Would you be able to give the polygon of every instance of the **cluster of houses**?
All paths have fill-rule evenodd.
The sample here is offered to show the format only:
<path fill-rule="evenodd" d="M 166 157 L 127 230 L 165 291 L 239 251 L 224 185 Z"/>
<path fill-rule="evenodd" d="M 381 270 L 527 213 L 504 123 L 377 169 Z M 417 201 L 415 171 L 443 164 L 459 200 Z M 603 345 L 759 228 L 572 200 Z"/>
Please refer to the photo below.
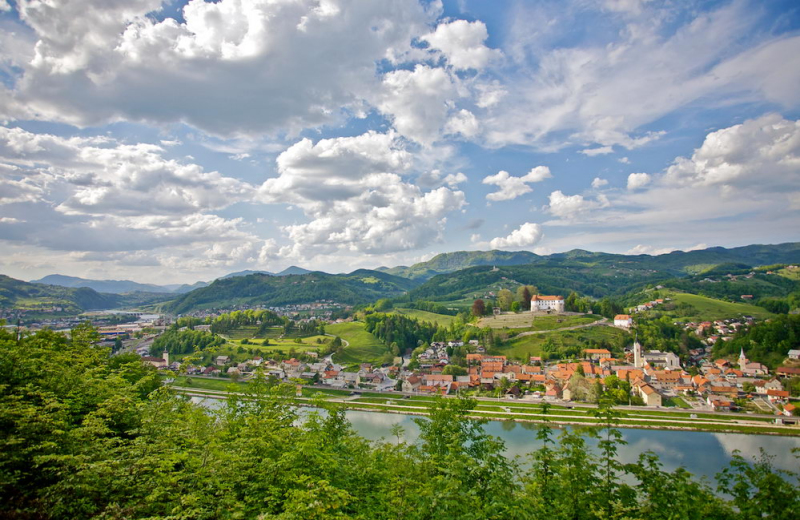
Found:
<path fill-rule="evenodd" d="M 656 307 L 665 303 L 672 300 L 669 297 L 661 299 L 655 299 L 645 303 L 630 308 L 631 313 L 639 312 L 643 312 L 654 309 Z"/>

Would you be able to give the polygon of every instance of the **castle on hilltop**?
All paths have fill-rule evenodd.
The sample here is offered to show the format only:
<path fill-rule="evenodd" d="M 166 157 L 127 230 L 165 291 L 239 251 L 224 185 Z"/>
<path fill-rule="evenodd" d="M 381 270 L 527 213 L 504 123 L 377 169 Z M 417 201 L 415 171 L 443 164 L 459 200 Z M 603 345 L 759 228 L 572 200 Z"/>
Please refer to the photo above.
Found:
<path fill-rule="evenodd" d="M 564 312 L 565 308 L 565 302 L 563 296 L 552 296 L 534 295 L 531 299 L 531 312 Z"/>

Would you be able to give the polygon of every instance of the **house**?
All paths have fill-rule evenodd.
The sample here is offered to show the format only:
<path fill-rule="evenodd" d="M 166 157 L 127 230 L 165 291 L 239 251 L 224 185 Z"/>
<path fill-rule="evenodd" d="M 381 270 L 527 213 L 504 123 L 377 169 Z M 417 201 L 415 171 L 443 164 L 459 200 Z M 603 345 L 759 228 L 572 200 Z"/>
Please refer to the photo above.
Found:
<path fill-rule="evenodd" d="M 584 356 L 596 361 L 602 358 L 607 358 L 611 356 L 611 352 L 606 349 L 584 349 Z"/>
<path fill-rule="evenodd" d="M 614 317 L 614 326 L 623 328 L 628 329 L 632 327 L 633 321 L 630 315 L 621 314 Z"/>
<path fill-rule="evenodd" d="M 217 356 L 215 364 L 219 366 L 224 365 L 230 361 L 230 356 L 222 355 L 218 356 Z"/>
<path fill-rule="evenodd" d="M 157 368 L 165 368 L 167 365 L 167 361 L 163 358 L 150 356 L 142 357 L 142 361 L 148 363 Z"/>
<path fill-rule="evenodd" d="M 789 391 L 777 390 L 767 390 L 767 397 L 770 402 L 775 403 L 784 403 L 788 401 L 789 395 Z"/>
<path fill-rule="evenodd" d="M 715 411 L 731 411 L 732 403 L 728 400 L 718 396 L 713 396 L 709 395 L 707 398 L 707 404 Z"/>
<path fill-rule="evenodd" d="M 402 391 L 408 393 L 416 392 L 422 383 L 422 378 L 415 375 L 410 375 L 402 384 Z"/>
<path fill-rule="evenodd" d="M 784 415 L 788 416 L 792 416 L 796 410 L 796 406 L 792 404 L 788 403 L 790 404 L 785 404 L 783 407 L 783 411 Z"/>
<path fill-rule="evenodd" d="M 534 295 L 531 299 L 531 312 L 548 312 L 552 311 L 557 312 L 564 312 L 565 308 L 565 302 L 563 296 L 558 295 L 554 296 Z"/>
<path fill-rule="evenodd" d="M 776 374 L 780 377 L 795 377 L 800 376 L 800 368 L 786 367 L 778 367 L 776 370 Z"/>
<path fill-rule="evenodd" d="M 800 350 L 796 349 L 791 349 L 793 350 L 789 350 L 787 354 L 789 359 L 798 360 L 800 360 Z"/>
<path fill-rule="evenodd" d="M 650 385 L 645 383 L 637 386 L 639 395 L 643 400 L 646 406 L 656 407 L 660 407 L 662 404 L 662 398 L 660 394 Z"/>

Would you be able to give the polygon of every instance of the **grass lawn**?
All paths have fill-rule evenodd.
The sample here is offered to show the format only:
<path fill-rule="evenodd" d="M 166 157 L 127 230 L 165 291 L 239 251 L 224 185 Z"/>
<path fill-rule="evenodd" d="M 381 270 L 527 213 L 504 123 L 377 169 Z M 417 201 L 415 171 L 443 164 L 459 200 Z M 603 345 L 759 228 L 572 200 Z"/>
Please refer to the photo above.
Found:
<path fill-rule="evenodd" d="M 174 385 L 179 386 L 207 390 L 228 391 L 232 389 L 235 391 L 241 391 L 247 383 L 234 382 L 226 378 L 206 378 L 187 376 L 183 375 L 175 377 Z"/>
<path fill-rule="evenodd" d="M 800 269 L 787 269 L 785 268 L 775 272 L 779 275 L 792 280 L 796 281 L 800 281 Z"/>
<path fill-rule="evenodd" d="M 255 349 L 261 352 L 267 352 L 279 350 L 286 352 L 293 348 L 299 352 L 310 351 L 314 351 L 323 347 L 334 338 L 327 336 L 316 335 L 302 338 L 302 343 L 298 343 L 295 339 L 283 339 L 269 338 L 269 345 L 262 345 L 263 339 L 250 340 L 250 344 L 242 344 L 240 340 L 229 340 L 228 344 L 237 348 L 241 346 L 247 349 Z M 318 340 L 324 343 L 317 343 Z"/>
<path fill-rule="evenodd" d="M 735 318 L 745 315 L 753 316 L 758 319 L 766 319 L 775 316 L 765 309 L 751 304 L 743 303 L 733 303 L 693 294 L 672 292 L 668 294 L 673 300 L 679 303 L 686 303 L 691 305 L 697 309 L 697 316 L 681 317 L 688 321 L 711 321 L 720 319 Z"/>
<path fill-rule="evenodd" d="M 682 398 L 678 397 L 669 397 L 664 400 L 663 405 L 669 407 L 676 407 L 688 409 L 691 408 Z"/>
<path fill-rule="evenodd" d="M 479 327 L 490 327 L 494 329 L 506 328 L 513 329 L 534 330 L 534 331 L 558 329 L 591 323 L 600 320 L 603 316 L 593 315 L 541 315 L 535 316 L 528 312 L 522 312 L 518 314 L 512 313 L 489 317 L 485 317 L 480 320 L 478 324 Z"/>
<path fill-rule="evenodd" d="M 334 361 L 338 363 L 351 363 L 374 362 L 378 361 L 386 350 L 385 345 L 377 338 L 365 330 L 363 322 L 347 322 L 345 323 L 333 324 L 326 326 L 326 333 L 338 336 L 350 344 L 345 349 L 342 356 L 334 355 Z"/>
<path fill-rule="evenodd" d="M 454 316 L 446 315 L 415 309 L 395 309 L 391 312 L 398 314 L 401 314 L 413 319 L 421 321 L 436 323 L 441 326 L 449 327 L 455 318 Z"/>
<path fill-rule="evenodd" d="M 566 346 L 574 345 L 582 347 L 590 340 L 599 341 L 606 340 L 612 343 L 617 342 L 621 337 L 630 336 L 629 332 L 613 327 L 598 326 L 574 330 L 531 335 L 511 339 L 507 346 L 501 348 L 501 353 L 513 358 L 526 358 L 530 356 L 542 356 L 541 345 L 550 337 L 558 338 Z"/>

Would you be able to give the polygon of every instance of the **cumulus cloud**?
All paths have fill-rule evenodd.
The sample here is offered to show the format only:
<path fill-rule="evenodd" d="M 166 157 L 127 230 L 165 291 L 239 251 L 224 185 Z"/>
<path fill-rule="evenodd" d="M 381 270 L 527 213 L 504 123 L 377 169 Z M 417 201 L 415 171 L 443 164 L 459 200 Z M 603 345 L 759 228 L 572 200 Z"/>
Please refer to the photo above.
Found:
<path fill-rule="evenodd" d="M 367 133 L 357 137 L 322 140 L 316 144 L 304 140 L 290 147 L 276 159 L 280 176 L 266 181 L 260 189 L 263 202 L 293 203 L 303 210 L 310 222 L 285 226 L 283 230 L 293 244 L 281 249 L 281 255 L 302 258 L 341 251 L 380 254 L 418 249 L 440 239 L 448 213 L 461 209 L 466 204 L 463 192 L 444 186 L 425 192 L 417 186 L 404 181 L 396 172 L 406 169 L 409 157 L 399 141 L 391 134 Z M 461 182 L 463 178 L 457 175 L 443 181 L 453 183 Z"/>
<path fill-rule="evenodd" d="M 634 190 L 639 189 L 650 183 L 651 179 L 650 175 L 646 173 L 630 173 L 627 179 L 627 190 Z"/>
<path fill-rule="evenodd" d="M 496 59 L 502 55 L 500 51 L 486 47 L 484 43 L 488 37 L 488 32 L 484 23 L 480 21 L 469 22 L 465 20 L 456 20 L 451 22 L 439 24 L 433 33 L 423 36 L 419 39 L 427 42 L 431 48 L 441 51 L 452 66 L 456 69 L 483 69 L 491 60 Z"/>
<path fill-rule="evenodd" d="M 433 68 L 426 65 L 417 65 L 413 71 L 399 70 L 387 73 L 383 79 L 380 97 L 377 103 L 379 110 L 390 117 L 396 130 L 404 136 L 425 145 L 430 145 L 440 137 L 441 131 L 445 125 L 452 101 L 457 95 L 456 88 L 448 72 L 440 68 Z M 450 128 L 450 132 L 464 130 L 470 133 L 477 131 L 472 128 L 473 123 L 467 115 L 461 114 L 455 116 Z"/>
<path fill-rule="evenodd" d="M 474 137 L 479 131 L 479 123 L 475 115 L 467 110 L 463 109 L 451 117 L 447 122 L 444 129 L 445 133 L 453 135 L 459 134 L 467 138 Z"/>
<path fill-rule="evenodd" d="M 762 117 L 707 134 L 703 143 L 690 158 L 678 158 L 668 169 L 663 181 L 668 184 L 694 186 L 738 186 L 760 191 L 800 190 L 800 121 L 789 121 L 777 114 L 768 114 Z"/>
<path fill-rule="evenodd" d="M 597 189 L 598 189 L 608 184 L 608 180 L 600 178 L 601 177 L 595 177 L 592 182 L 591 184 L 592 188 Z"/>
<path fill-rule="evenodd" d="M 528 248 L 538 243 L 543 237 L 543 233 L 540 224 L 526 222 L 517 229 L 511 232 L 508 236 L 495 238 L 490 241 L 490 248 L 495 249 L 522 248 Z"/>
<path fill-rule="evenodd" d="M 491 185 L 495 185 L 499 187 L 498 191 L 491 193 L 486 196 L 487 200 L 494 201 L 500 201 L 511 200 L 534 190 L 527 184 L 539 182 L 552 177 L 549 168 L 545 166 L 537 166 L 532 169 L 525 175 L 521 177 L 516 177 L 512 176 L 506 171 L 500 171 L 496 174 L 485 177 L 481 183 Z"/>
<path fill-rule="evenodd" d="M 556 190 L 551 193 L 549 197 L 549 204 L 546 209 L 551 214 L 562 219 L 567 220 L 574 219 L 589 211 L 604 208 L 610 204 L 607 198 L 603 195 L 599 195 L 596 200 L 587 199 L 578 194 L 574 195 L 566 195 L 560 190 Z"/>
<path fill-rule="evenodd" d="M 377 87 L 376 62 L 406 52 L 413 37 L 426 34 L 437 9 L 427 10 L 417 2 L 398 0 L 365 3 L 355 0 L 221 0 L 217 2 L 194 0 L 184 7 L 181 18 L 149 16 L 161 9 L 162 0 L 135 0 L 124 2 L 93 0 L 58 1 L 20 3 L 20 19 L 36 33 L 35 56 L 25 67 L 13 93 L 17 103 L 40 117 L 84 126 L 96 125 L 120 119 L 154 122 L 185 122 L 216 135 L 295 133 L 301 129 L 335 122 L 348 113 L 364 112 L 364 101 Z"/>
<path fill-rule="evenodd" d="M 187 214 L 221 208 L 248 197 L 254 191 L 252 186 L 216 172 L 208 172 L 196 164 L 186 164 L 164 158 L 161 146 L 147 144 L 125 145 L 107 138 L 65 138 L 49 134 L 37 134 L 18 128 L 0 127 L 0 160 L 16 166 L 15 173 L 24 176 L 16 183 L 28 185 L 27 193 L 33 193 L 32 179 L 38 178 L 43 186 L 47 183 L 61 183 L 69 195 L 57 208 L 65 213 L 86 214 L 146 215 L 161 214 Z"/>

